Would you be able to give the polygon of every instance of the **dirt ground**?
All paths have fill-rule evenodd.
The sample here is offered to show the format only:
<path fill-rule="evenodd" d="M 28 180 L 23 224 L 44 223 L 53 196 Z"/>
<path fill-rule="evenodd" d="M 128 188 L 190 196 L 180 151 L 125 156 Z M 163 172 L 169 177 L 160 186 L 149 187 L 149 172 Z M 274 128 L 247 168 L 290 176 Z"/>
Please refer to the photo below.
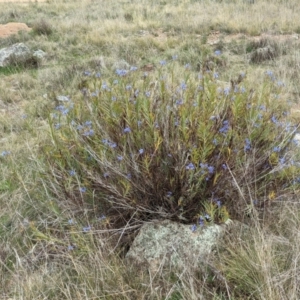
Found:
<path fill-rule="evenodd" d="M 14 34 L 16 34 L 20 31 L 30 31 L 31 29 L 24 23 L 16 23 L 13 22 L 5 24 L 0 24 L 0 38 L 4 38 Z"/>

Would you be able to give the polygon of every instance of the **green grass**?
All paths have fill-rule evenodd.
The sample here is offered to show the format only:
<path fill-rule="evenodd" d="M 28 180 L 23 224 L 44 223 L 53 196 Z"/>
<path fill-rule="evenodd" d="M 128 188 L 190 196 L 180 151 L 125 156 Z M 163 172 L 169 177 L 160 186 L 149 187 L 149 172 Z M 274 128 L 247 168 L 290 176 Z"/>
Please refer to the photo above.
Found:
<path fill-rule="evenodd" d="M 294 128 L 287 130 L 280 124 L 288 122 L 297 126 L 299 119 L 299 41 L 293 34 L 299 32 L 299 6 L 297 0 L 281 1 L 256 0 L 253 5 L 244 1 L 158 1 L 53 1 L 26 4 L 0 3 L 0 22 L 25 22 L 35 30 L 0 40 L 0 47 L 6 47 L 18 42 L 25 42 L 31 50 L 41 49 L 47 53 L 45 60 L 34 69 L 29 65 L 0 68 L 0 165 L 0 298 L 7 299 L 273 299 L 299 299 L 299 237 L 297 233 L 299 226 L 299 155 L 291 140 Z M 228 217 L 242 221 L 251 227 L 250 231 L 232 230 L 211 258 L 207 270 L 178 270 L 165 267 L 155 274 L 128 264 L 124 258 L 130 239 L 119 242 L 118 229 L 134 220 L 139 227 L 146 221 L 167 216 L 161 212 L 168 212 L 168 218 L 191 225 L 208 212 L 215 223 L 223 223 Z M 267 44 L 276 48 L 276 55 L 271 59 L 250 63 L 251 52 Z M 200 173 L 199 162 L 214 166 L 214 174 Z M 116 74 L 116 69 L 128 69 L 132 66 L 139 68 L 121 77 Z M 116 150 L 103 144 L 103 138 L 118 143 Z M 224 88 L 237 84 L 239 92 L 224 93 Z M 231 124 L 226 136 L 220 131 L 226 119 Z M 59 95 L 69 96 L 73 104 L 57 101 Z M 213 200 L 213 195 L 222 201 L 221 209 Z M 250 140 L 251 150 L 245 150 L 246 139 Z M 67 114 L 62 113 L 68 104 L 72 106 Z M 143 121 L 141 130 L 137 125 L 139 120 Z M 73 124 L 84 126 L 78 131 Z M 127 127 L 131 129 L 128 135 L 123 132 Z M 75 175 L 70 176 L 69 170 L 76 170 Z M 255 35 L 265 34 L 260 41 Z M 239 83 L 240 73 L 246 74 Z M 97 97 L 89 95 L 99 90 Z M 283 157 L 288 167 L 282 167 Z M 121 206 L 114 210 L 117 201 Z M 186 167 L 194 165 L 194 171 Z M 184 103 L 176 104 L 182 98 Z"/>

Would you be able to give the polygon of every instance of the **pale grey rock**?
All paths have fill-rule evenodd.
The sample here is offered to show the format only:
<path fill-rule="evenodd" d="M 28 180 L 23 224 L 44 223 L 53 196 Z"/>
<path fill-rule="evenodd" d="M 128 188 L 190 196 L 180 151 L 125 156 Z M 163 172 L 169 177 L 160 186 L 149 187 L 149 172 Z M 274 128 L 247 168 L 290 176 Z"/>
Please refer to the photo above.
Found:
<path fill-rule="evenodd" d="M 206 226 L 202 228 L 198 227 L 196 231 L 191 231 L 191 225 L 185 225 L 167 220 L 151 223 L 147 223 L 141 228 L 139 233 L 133 242 L 128 253 L 126 255 L 126 260 L 139 266 L 147 266 L 154 272 L 164 265 L 171 266 L 175 266 L 181 269 L 187 266 L 194 266 L 202 262 L 204 262 L 217 244 L 220 237 L 224 234 L 226 226 L 214 225 Z"/>
<path fill-rule="evenodd" d="M 9 47 L 0 49 L 0 67 L 2 67 L 9 66 L 12 62 L 15 63 L 20 63 L 24 62 L 29 59 L 32 55 L 30 50 L 25 44 L 21 43 L 17 43 Z"/>
<path fill-rule="evenodd" d="M 35 51 L 34 51 L 32 55 L 33 57 L 40 61 L 45 58 L 46 54 L 45 52 L 39 49 Z"/>
<path fill-rule="evenodd" d="M 300 133 L 296 133 L 293 138 L 293 141 L 298 145 L 300 145 Z"/>
<path fill-rule="evenodd" d="M 66 102 L 70 101 L 70 98 L 68 96 L 60 95 L 56 97 L 56 99 L 57 101 Z"/>

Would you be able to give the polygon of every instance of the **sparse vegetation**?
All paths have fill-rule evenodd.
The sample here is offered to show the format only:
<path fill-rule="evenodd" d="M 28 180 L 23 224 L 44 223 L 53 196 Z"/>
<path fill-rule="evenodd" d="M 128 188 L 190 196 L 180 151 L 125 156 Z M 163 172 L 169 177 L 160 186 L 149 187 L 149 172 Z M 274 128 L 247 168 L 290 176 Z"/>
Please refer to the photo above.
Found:
<path fill-rule="evenodd" d="M 1 48 L 23 41 L 31 49 L 43 49 L 48 55 L 38 64 L 26 63 L 0 69 L 0 163 L 0 291 L 2 299 L 273 299 L 300 299 L 299 280 L 299 151 L 293 135 L 298 132 L 299 110 L 299 6 L 297 0 L 279 1 L 212 1 L 125 1 L 67 1 L 60 3 L 52 1 L 22 5 L 15 3 L 0 3 L 0 24 L 10 21 L 25 22 L 33 28 L 32 33 L 23 33 L 0 40 Z M 230 232 L 217 250 L 212 254 L 207 269 L 181 271 L 166 267 L 156 274 L 128 265 L 124 257 L 131 241 L 128 237 L 135 234 L 145 221 L 165 218 L 178 222 L 208 226 L 211 221 L 222 225 L 228 218 L 238 220 L 249 226 L 245 233 L 238 230 Z M 262 58 L 256 50 L 270 47 L 270 51 Z"/>

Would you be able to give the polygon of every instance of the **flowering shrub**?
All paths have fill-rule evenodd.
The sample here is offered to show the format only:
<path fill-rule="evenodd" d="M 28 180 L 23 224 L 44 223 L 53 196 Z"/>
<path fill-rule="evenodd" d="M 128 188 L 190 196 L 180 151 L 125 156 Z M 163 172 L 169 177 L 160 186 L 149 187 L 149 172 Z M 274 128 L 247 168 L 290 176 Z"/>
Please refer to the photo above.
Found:
<path fill-rule="evenodd" d="M 49 172 L 61 189 L 52 189 L 58 198 L 69 199 L 79 211 L 86 207 L 106 216 L 115 227 L 156 218 L 165 218 L 189 224 L 197 224 L 201 226 L 210 221 L 223 222 L 230 218 L 242 218 L 249 206 L 262 205 L 276 196 L 283 185 L 292 181 L 297 170 L 282 158 L 294 135 L 295 127 L 290 124 L 284 105 L 276 99 L 282 88 L 272 72 L 267 72 L 263 86 L 252 90 L 245 81 L 236 85 L 220 86 L 218 79 L 222 74 L 211 72 L 196 74 L 188 68 L 179 66 L 176 61 L 169 63 L 163 60 L 153 74 L 144 73 L 135 67 L 128 70 L 117 70 L 113 76 L 104 79 L 100 73 L 84 72 L 85 88 L 69 96 L 67 101 L 58 106 L 49 118 L 53 144 L 46 145 L 43 149 L 49 163 Z"/>

